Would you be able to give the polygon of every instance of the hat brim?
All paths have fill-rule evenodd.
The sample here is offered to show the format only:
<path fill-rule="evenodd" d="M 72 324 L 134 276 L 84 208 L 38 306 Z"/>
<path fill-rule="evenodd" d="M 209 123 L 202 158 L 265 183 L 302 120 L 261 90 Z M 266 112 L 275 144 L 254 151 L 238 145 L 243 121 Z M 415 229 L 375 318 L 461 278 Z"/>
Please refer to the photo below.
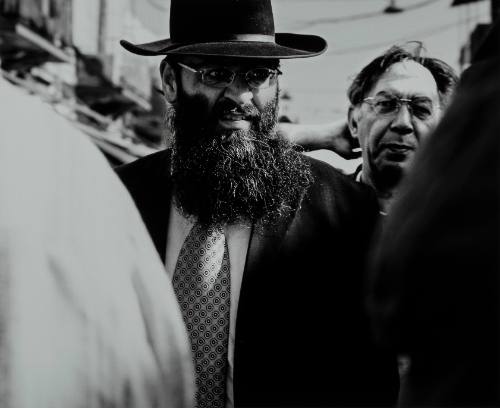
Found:
<path fill-rule="evenodd" d="M 208 42 L 186 43 L 175 43 L 168 39 L 141 44 L 133 44 L 125 40 L 121 40 L 120 44 L 128 51 L 142 56 L 179 55 L 222 56 L 227 57 L 250 58 L 275 58 L 282 59 L 311 57 L 322 54 L 327 48 L 327 42 L 320 36 L 285 33 L 275 33 L 275 42 L 243 41 L 228 41 Z"/>

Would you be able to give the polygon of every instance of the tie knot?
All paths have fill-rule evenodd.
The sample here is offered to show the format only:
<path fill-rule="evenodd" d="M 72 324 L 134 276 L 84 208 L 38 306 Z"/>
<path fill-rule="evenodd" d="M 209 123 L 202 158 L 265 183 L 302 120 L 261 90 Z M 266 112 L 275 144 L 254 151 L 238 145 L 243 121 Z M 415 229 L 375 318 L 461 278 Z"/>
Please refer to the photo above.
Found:
<path fill-rule="evenodd" d="M 192 237 L 197 237 L 197 240 L 202 243 L 206 243 L 208 245 L 215 245 L 224 238 L 224 229 L 220 226 L 213 226 L 205 227 L 200 224 L 196 223 L 192 228 L 188 235 Z"/>
<path fill-rule="evenodd" d="M 176 268 L 182 265 L 186 266 L 188 270 L 192 271 L 194 266 L 202 276 L 206 279 L 217 275 L 223 263 L 224 256 L 228 257 L 227 245 L 223 229 L 220 227 L 205 227 L 199 224 L 195 224 L 187 236 L 181 249 Z"/>

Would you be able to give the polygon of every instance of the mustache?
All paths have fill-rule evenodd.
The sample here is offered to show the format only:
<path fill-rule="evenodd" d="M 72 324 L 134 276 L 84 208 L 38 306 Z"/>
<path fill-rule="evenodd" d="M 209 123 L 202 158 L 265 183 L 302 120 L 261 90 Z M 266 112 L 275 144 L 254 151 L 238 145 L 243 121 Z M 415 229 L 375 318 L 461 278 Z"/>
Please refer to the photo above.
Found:
<path fill-rule="evenodd" d="M 254 105 L 250 104 L 246 104 L 240 105 L 228 98 L 224 98 L 217 102 L 214 108 L 214 113 L 215 117 L 221 117 L 229 113 L 241 115 L 248 119 L 255 119 L 260 118 L 261 114 L 258 109 Z"/>

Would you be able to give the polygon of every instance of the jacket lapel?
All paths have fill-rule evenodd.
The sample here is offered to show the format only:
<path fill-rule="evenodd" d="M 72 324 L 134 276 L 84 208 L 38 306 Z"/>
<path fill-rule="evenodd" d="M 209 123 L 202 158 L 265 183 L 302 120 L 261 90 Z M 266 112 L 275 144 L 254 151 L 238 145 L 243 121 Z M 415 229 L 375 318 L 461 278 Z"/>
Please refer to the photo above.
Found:
<path fill-rule="evenodd" d="M 278 226 L 270 228 L 258 224 L 253 226 L 252 229 L 244 272 L 242 285 L 244 285 L 246 280 L 255 273 L 255 271 L 261 270 L 261 265 L 277 254 L 281 246 L 289 224 L 289 219 L 281 221 Z"/>
<path fill-rule="evenodd" d="M 276 226 L 270 227 L 265 227 L 260 224 L 254 225 L 252 228 L 242 281 L 238 305 L 238 313 L 236 333 L 241 336 L 240 339 L 245 338 L 245 325 L 238 322 L 246 322 L 245 314 L 252 312 L 245 306 L 251 303 L 252 299 L 255 295 L 253 288 L 258 288 L 262 283 L 262 271 L 267 270 L 267 266 L 271 264 L 274 258 L 279 255 L 280 249 L 284 242 L 285 236 L 293 218 L 293 215 L 280 221 Z"/>

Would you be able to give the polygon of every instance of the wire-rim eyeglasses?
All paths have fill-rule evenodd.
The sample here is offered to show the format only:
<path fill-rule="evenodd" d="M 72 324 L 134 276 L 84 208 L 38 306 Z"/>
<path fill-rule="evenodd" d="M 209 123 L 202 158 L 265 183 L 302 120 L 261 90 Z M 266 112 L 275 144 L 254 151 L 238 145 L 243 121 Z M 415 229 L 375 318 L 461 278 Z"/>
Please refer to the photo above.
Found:
<path fill-rule="evenodd" d="M 225 67 L 209 68 L 204 68 L 196 69 L 183 63 L 177 62 L 177 65 L 189 71 L 199 75 L 203 84 L 213 87 L 220 88 L 224 88 L 230 86 L 237 76 L 243 76 L 248 86 L 253 89 L 260 89 L 267 88 L 275 84 L 278 76 L 283 73 L 278 69 L 273 69 L 265 67 L 259 67 L 250 69 L 244 72 L 236 72 Z"/>
<path fill-rule="evenodd" d="M 377 115 L 382 116 L 390 116 L 398 114 L 403 105 L 407 106 L 411 114 L 421 120 L 426 120 L 432 117 L 435 113 L 437 107 L 439 110 L 439 105 L 435 106 L 432 101 L 432 100 L 426 97 L 402 98 L 395 95 L 380 95 L 373 97 L 366 97 L 361 101 L 368 103 Z"/>

